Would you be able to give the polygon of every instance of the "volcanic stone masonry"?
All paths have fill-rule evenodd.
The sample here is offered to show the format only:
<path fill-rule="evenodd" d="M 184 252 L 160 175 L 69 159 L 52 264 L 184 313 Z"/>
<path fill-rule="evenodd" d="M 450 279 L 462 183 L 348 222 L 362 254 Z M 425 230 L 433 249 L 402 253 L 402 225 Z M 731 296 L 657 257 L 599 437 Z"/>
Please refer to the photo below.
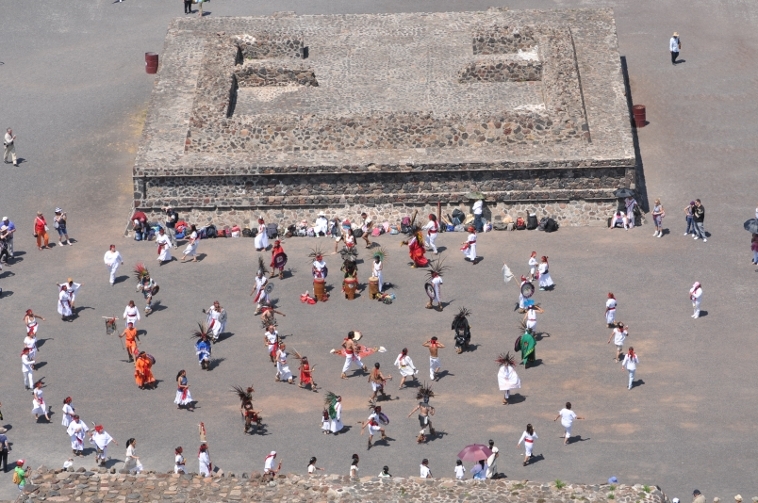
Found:
<path fill-rule="evenodd" d="M 353 217 L 365 210 L 376 221 L 395 221 L 413 211 L 451 213 L 453 208 L 470 205 L 466 193 L 482 191 L 493 221 L 535 213 L 554 217 L 564 225 L 596 225 L 604 222 L 617 203 L 612 191 L 622 187 L 636 188 L 636 162 L 613 16 L 611 9 L 531 11 L 490 10 L 479 12 L 299 16 L 282 12 L 269 17 L 176 19 L 169 28 L 134 170 L 134 205 L 151 216 L 170 203 L 196 224 L 249 225 L 260 215 L 286 226 L 324 211 L 331 217 Z"/>

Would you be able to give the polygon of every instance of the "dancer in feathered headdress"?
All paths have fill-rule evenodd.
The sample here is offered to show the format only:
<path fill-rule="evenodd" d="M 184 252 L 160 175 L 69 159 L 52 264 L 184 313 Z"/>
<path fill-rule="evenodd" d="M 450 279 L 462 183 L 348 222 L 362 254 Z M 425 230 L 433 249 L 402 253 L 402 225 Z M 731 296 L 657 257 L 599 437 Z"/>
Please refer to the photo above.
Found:
<path fill-rule="evenodd" d="M 256 390 L 251 386 L 245 389 L 239 386 L 233 386 L 230 391 L 234 393 L 239 397 L 241 402 L 240 411 L 244 426 L 243 433 L 247 434 L 249 430 L 252 429 L 252 434 L 256 432 L 257 428 L 261 426 L 261 421 L 260 410 L 256 412 L 253 408 L 252 399 L 252 393 Z"/>
<path fill-rule="evenodd" d="M 521 334 L 517 340 L 515 346 L 519 348 L 521 353 L 521 363 L 526 369 L 529 363 L 534 362 L 536 358 L 536 340 L 534 337 L 533 329 L 528 326 L 526 319 L 524 319 L 519 322 L 518 329 L 520 330 Z M 539 308 L 539 305 L 529 306 L 529 310 L 533 307 Z"/>
<path fill-rule="evenodd" d="M 455 331 L 455 343 L 456 351 L 459 355 L 464 350 L 468 349 L 471 337 L 470 328 L 468 317 L 471 313 L 467 308 L 461 307 L 458 313 L 454 318 L 450 329 Z"/>
<path fill-rule="evenodd" d="M 335 435 L 342 431 L 344 427 L 341 418 L 342 405 L 341 402 L 342 398 L 330 391 L 327 391 L 324 405 L 330 421 L 330 432 Z"/>
<path fill-rule="evenodd" d="M 265 265 L 263 257 L 259 255 L 258 260 L 258 268 L 255 279 L 255 285 L 250 295 L 255 295 L 253 301 L 256 305 L 256 310 L 254 315 L 258 315 L 262 309 L 262 305 L 269 302 L 268 294 L 267 290 L 268 282 L 266 275 L 268 272 Z"/>
<path fill-rule="evenodd" d="M 417 212 L 415 209 L 410 225 L 410 231 L 411 239 L 408 241 L 402 241 L 400 245 L 408 245 L 409 249 L 409 254 L 412 261 L 411 267 L 426 267 L 430 261 L 425 256 L 425 245 L 422 231 L 415 224 L 415 219 Z"/>
<path fill-rule="evenodd" d="M 438 311 L 442 312 L 443 308 L 441 300 L 441 286 L 443 283 L 442 275 L 448 268 L 444 264 L 444 259 L 434 261 L 429 261 L 429 270 L 427 274 L 427 280 L 425 284 L 425 290 L 429 299 L 429 300 L 425 307 L 428 309 L 433 309 L 436 302 Z"/>
<path fill-rule="evenodd" d="M 374 264 L 373 262 L 372 277 L 377 278 L 378 282 L 378 292 L 376 293 L 381 293 L 383 288 L 384 283 L 383 278 L 383 263 L 388 254 L 383 247 L 381 247 L 373 252 Z"/>
<path fill-rule="evenodd" d="M 137 263 L 134 269 L 135 277 L 139 280 L 136 288 L 137 292 L 141 292 L 146 300 L 145 314 L 147 316 L 152 313 L 152 301 L 155 294 L 157 294 L 160 288 L 155 280 L 151 277 L 149 272 L 145 266 L 141 263 Z"/>
<path fill-rule="evenodd" d="M 368 431 L 369 435 L 367 448 L 370 449 L 373 443 L 373 436 L 377 433 L 381 433 L 382 440 L 387 439 L 385 430 L 382 426 L 389 424 L 389 418 L 382 412 L 382 408 L 373 401 L 369 401 L 369 408 L 371 412 L 366 421 L 362 422 L 361 433 L 362 436 L 364 430 L 368 425 Z"/>
<path fill-rule="evenodd" d="M 198 328 L 192 332 L 192 337 L 195 337 L 199 339 L 195 344 L 196 354 L 198 357 L 198 361 L 202 369 L 206 370 L 210 370 L 211 344 L 207 334 L 207 328 L 203 323 L 198 323 Z"/>
<path fill-rule="evenodd" d="M 350 248 L 346 247 L 340 250 L 340 255 L 343 261 L 343 265 L 341 268 L 345 278 L 357 278 L 357 267 L 356 262 L 358 257 L 358 253 L 357 248 L 354 247 Z"/>
<path fill-rule="evenodd" d="M 508 406 L 508 401 L 510 394 L 510 390 L 515 389 L 519 389 L 521 386 L 521 382 L 519 377 L 514 368 L 515 360 L 509 353 L 499 355 L 496 361 L 500 367 L 498 373 L 498 381 L 499 389 L 504 392 L 503 399 L 503 404 Z"/>
<path fill-rule="evenodd" d="M 417 399 L 421 400 L 415 408 L 409 413 L 407 417 L 411 417 L 414 412 L 419 411 L 418 420 L 421 429 L 417 438 L 418 443 L 424 442 L 427 438 L 425 434 L 425 431 L 428 426 L 429 430 L 429 434 L 433 436 L 436 434 L 429 416 L 435 415 L 435 408 L 429 404 L 429 399 L 434 396 L 431 386 L 424 383 L 419 389 L 417 395 Z"/>

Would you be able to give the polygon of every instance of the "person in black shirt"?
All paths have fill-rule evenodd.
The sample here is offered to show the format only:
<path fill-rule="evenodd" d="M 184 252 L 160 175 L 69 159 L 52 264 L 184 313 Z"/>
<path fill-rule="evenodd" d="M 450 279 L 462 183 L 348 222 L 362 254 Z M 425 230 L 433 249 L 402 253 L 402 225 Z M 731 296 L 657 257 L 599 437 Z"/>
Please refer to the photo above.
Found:
<path fill-rule="evenodd" d="M 172 246 L 175 250 L 177 248 L 176 233 L 175 226 L 178 221 L 179 217 L 176 211 L 170 206 L 163 209 L 166 211 L 166 218 L 165 225 L 168 236 Z"/>
<path fill-rule="evenodd" d="M 705 209 L 700 200 L 696 198 L 695 202 L 695 206 L 693 210 L 693 217 L 695 225 L 694 239 L 696 240 L 702 236 L 703 242 L 707 242 L 706 234 L 703 227 L 704 223 L 705 213 Z"/>

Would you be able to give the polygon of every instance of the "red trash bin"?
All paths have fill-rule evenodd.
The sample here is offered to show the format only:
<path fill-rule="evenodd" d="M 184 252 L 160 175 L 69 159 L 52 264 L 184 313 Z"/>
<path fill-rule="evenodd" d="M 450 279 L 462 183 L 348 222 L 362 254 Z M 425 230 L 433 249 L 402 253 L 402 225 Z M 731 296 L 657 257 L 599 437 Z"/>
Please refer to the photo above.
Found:
<path fill-rule="evenodd" d="M 153 74 L 157 73 L 158 65 L 158 53 L 146 52 L 145 57 L 146 73 Z"/>
<path fill-rule="evenodd" d="M 636 127 L 639 128 L 646 126 L 646 107 L 643 105 L 633 105 L 633 115 Z"/>

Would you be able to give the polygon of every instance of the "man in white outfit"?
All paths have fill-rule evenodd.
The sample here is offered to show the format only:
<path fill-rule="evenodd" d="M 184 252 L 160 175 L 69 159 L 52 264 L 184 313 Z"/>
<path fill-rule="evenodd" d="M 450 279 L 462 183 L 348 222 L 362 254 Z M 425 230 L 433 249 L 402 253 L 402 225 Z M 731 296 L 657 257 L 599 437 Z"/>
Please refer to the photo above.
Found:
<path fill-rule="evenodd" d="M 66 286 L 70 301 L 70 305 L 73 312 L 75 309 L 75 303 L 76 295 L 79 289 L 83 285 L 74 282 L 72 278 L 68 278 L 66 283 L 57 284 L 59 288 L 65 286 Z"/>
<path fill-rule="evenodd" d="M 439 231 L 439 225 L 436 218 L 435 214 L 428 214 L 429 221 L 423 228 L 426 232 L 426 246 L 432 250 L 436 256 L 438 252 L 435 242 Z"/>
<path fill-rule="evenodd" d="M 120 253 L 116 249 L 115 245 L 112 244 L 106 252 L 104 256 L 104 262 L 110 273 L 109 281 L 112 287 L 114 285 L 116 272 L 119 266 L 123 264 L 124 262 Z"/>
<path fill-rule="evenodd" d="M 90 435 L 90 442 L 96 446 L 96 463 L 99 465 L 105 465 L 107 459 L 107 446 L 112 441 L 115 445 L 119 445 L 104 429 L 102 425 L 96 425 Z"/>
<path fill-rule="evenodd" d="M 22 369 L 25 387 L 28 390 L 32 390 L 34 386 L 33 375 L 34 366 L 35 362 L 29 355 L 31 351 L 27 346 L 23 349 L 21 357 L 22 363 Z"/>

